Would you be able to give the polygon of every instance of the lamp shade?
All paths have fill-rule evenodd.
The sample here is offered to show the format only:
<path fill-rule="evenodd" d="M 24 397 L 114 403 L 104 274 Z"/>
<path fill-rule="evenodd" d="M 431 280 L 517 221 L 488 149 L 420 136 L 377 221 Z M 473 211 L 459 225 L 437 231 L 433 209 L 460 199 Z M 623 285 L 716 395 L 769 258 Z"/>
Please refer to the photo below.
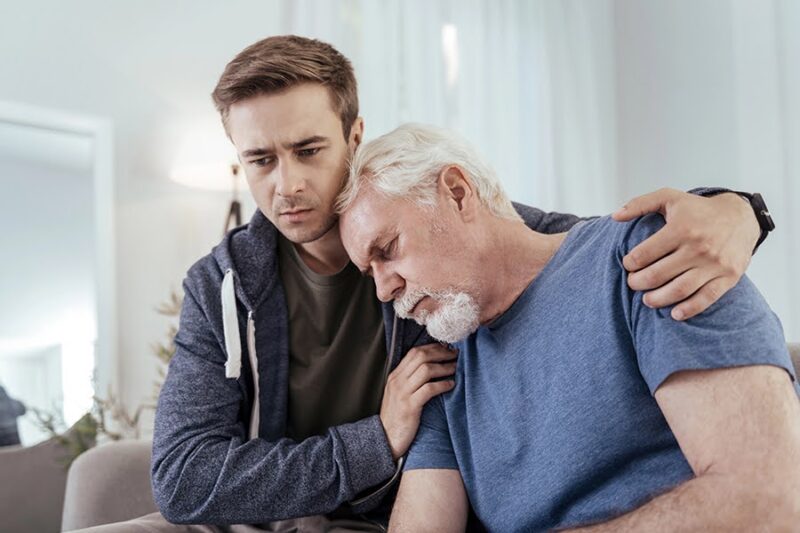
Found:
<path fill-rule="evenodd" d="M 213 191 L 229 191 L 234 190 L 234 177 L 231 169 L 232 165 L 238 165 L 238 158 L 235 150 L 219 126 L 194 128 L 184 135 L 176 152 L 169 175 L 171 180 L 191 188 Z M 239 172 L 235 189 L 240 190 L 244 189 L 243 173 Z"/>
<path fill-rule="evenodd" d="M 232 191 L 234 188 L 234 178 L 232 175 L 231 166 L 239 163 L 234 159 L 227 161 L 212 161 L 203 164 L 199 163 L 178 166 L 173 169 L 170 175 L 170 180 L 192 188 L 212 191 Z M 235 179 L 238 181 L 237 190 L 243 190 L 244 183 L 240 173 Z"/>

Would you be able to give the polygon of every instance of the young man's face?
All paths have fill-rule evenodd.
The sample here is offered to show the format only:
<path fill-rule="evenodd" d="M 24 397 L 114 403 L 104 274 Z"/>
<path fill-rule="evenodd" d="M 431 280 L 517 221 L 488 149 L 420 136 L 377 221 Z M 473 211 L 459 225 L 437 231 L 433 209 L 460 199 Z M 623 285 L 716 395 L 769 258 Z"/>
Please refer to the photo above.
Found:
<path fill-rule="evenodd" d="M 273 94 L 261 95 L 233 104 L 230 108 L 227 121 L 228 131 L 238 153 L 252 194 L 260 210 L 288 239 L 296 243 L 307 243 L 318 239 L 334 228 L 337 218 L 332 207 L 346 176 L 348 159 L 361 139 L 364 123 L 359 117 L 352 127 L 348 140 L 344 139 L 341 119 L 333 108 L 328 90 L 320 84 L 307 83 Z"/>
<path fill-rule="evenodd" d="M 387 198 L 366 187 L 341 217 L 340 230 L 342 241 L 352 261 L 361 271 L 374 277 L 378 298 L 385 302 L 394 301 L 395 312 L 402 318 L 410 318 L 427 327 L 429 333 L 437 339 L 447 342 L 454 342 L 467 336 L 479 326 L 479 291 L 474 274 L 475 261 L 468 249 L 469 241 L 465 236 L 457 215 L 443 201 L 433 210 L 425 209 L 407 200 Z"/>

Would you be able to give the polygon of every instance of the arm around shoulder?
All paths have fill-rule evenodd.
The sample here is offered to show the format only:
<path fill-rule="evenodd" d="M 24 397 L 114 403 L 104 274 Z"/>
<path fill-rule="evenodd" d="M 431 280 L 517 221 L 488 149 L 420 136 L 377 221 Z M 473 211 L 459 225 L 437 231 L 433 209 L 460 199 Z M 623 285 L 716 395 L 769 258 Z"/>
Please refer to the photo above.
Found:
<path fill-rule="evenodd" d="M 155 500 L 166 519 L 175 523 L 218 524 L 256 523 L 330 512 L 354 497 L 357 493 L 390 477 L 395 469 L 378 416 L 331 428 L 324 434 L 296 442 L 286 438 L 248 438 L 248 429 L 242 413 L 250 412 L 240 380 L 225 377 L 225 355 L 223 345 L 211 325 L 219 312 L 193 292 L 191 283 L 184 283 L 185 295 L 176 347 L 158 403 L 155 425 L 151 474 Z"/>

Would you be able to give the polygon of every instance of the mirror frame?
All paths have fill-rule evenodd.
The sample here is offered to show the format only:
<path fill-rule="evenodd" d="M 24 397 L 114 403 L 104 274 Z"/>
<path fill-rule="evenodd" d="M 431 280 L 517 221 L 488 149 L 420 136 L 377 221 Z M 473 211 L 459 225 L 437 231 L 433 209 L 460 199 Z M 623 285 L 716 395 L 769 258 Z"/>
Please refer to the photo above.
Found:
<path fill-rule="evenodd" d="M 114 147 L 113 142 L 113 127 L 110 119 L 89 115 L 77 114 L 20 103 L 0 101 L 0 122 L 4 122 L 59 132 L 65 132 L 87 136 L 93 143 L 92 169 L 95 236 L 95 252 L 94 256 L 97 332 L 97 342 L 95 356 L 96 395 L 103 396 L 110 387 L 115 391 L 119 391 L 119 366 L 117 356 L 116 272 L 115 249 L 115 220 L 113 166 Z"/>

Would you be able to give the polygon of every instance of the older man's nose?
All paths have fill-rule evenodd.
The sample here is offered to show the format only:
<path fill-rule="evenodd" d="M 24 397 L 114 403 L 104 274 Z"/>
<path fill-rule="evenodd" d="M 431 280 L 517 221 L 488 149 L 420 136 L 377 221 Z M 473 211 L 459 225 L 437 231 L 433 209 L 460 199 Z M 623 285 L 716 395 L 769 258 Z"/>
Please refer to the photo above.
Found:
<path fill-rule="evenodd" d="M 383 302 L 389 302 L 397 298 L 402 291 L 404 286 L 403 279 L 398 275 L 381 268 L 372 267 L 375 280 L 377 296 Z"/>

